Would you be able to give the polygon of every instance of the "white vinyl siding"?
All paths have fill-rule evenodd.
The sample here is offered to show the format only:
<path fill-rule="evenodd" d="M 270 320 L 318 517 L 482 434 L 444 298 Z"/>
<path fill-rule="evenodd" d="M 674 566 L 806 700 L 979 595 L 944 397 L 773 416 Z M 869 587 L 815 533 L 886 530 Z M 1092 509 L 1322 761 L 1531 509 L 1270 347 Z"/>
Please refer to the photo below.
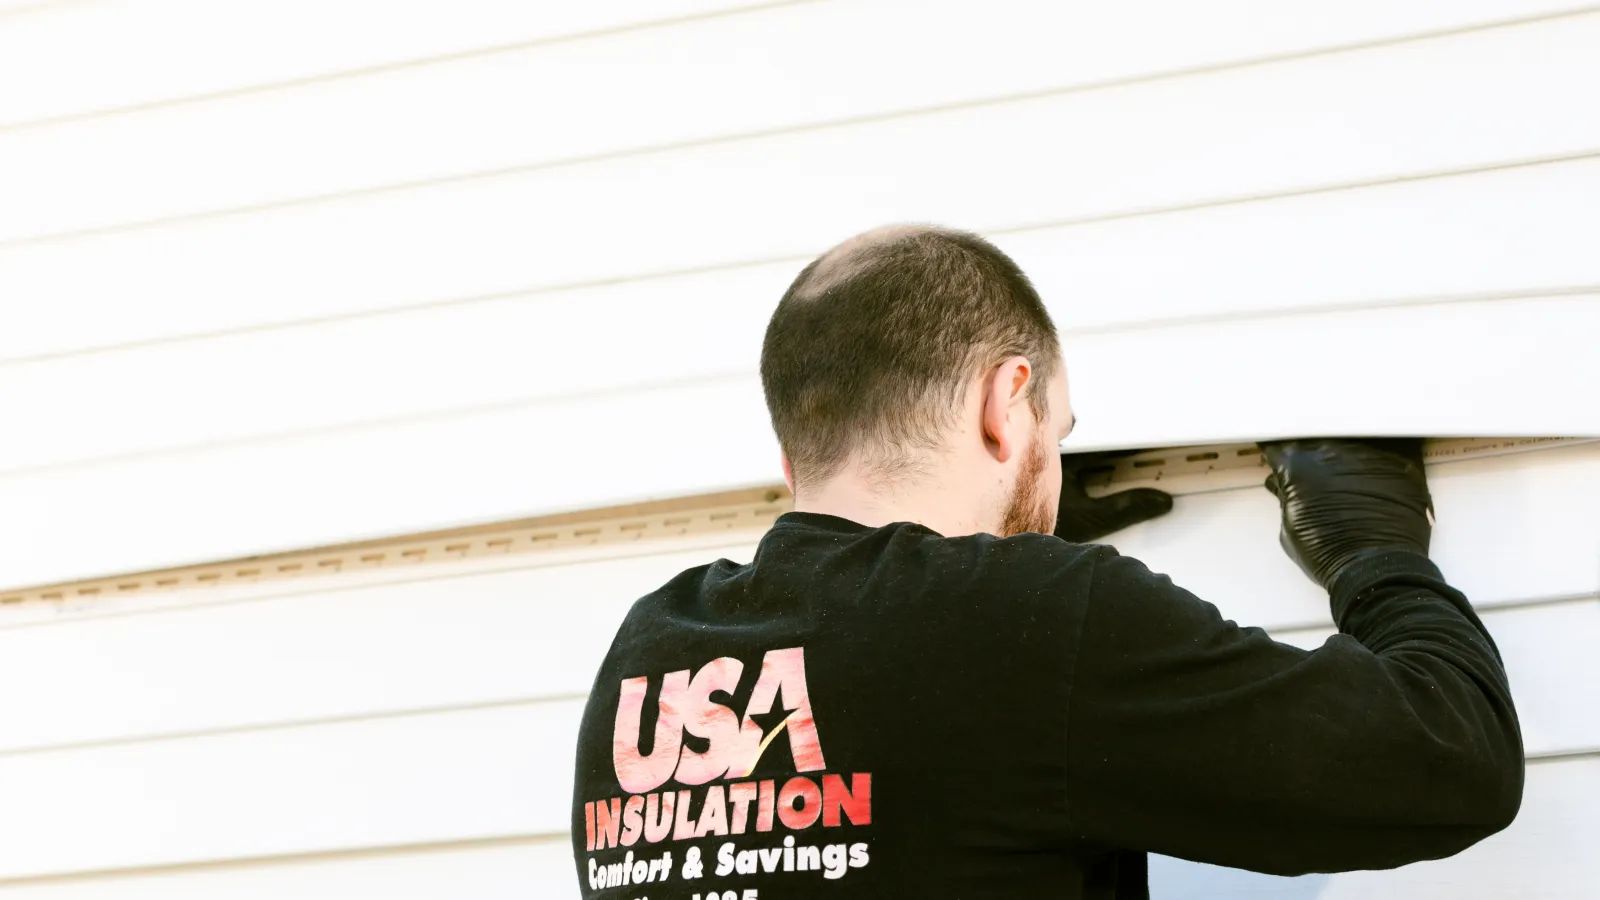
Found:
<path fill-rule="evenodd" d="M 0 84 L 29 83 L 31 89 L 0 94 L 0 128 L 175 103 L 199 98 L 430 62 L 661 24 L 683 18 L 785 4 L 755 0 L 611 0 L 596 3 L 536 4 L 513 0 L 284 0 L 222 4 L 196 0 L 35 0 L 27 14 L 0 19 Z M 1477 2 L 1467 17 L 1490 18 L 1517 14 L 1518 2 Z M 1550 3 L 1536 11 L 1570 9 L 1572 4 Z M 1453 20 L 1460 14 L 1430 10 L 1433 16 Z"/>
<path fill-rule="evenodd" d="M 0 595 L 36 597 L 35 587 L 561 513 L 776 484 L 780 469 L 756 374 L 761 333 L 781 292 L 807 258 L 858 229 L 909 218 L 983 231 L 1014 255 L 1039 285 L 1063 333 L 1078 428 L 1067 449 L 1182 446 L 1302 435 L 1599 436 L 1600 122 L 1586 113 L 1600 78 L 1600 5 L 1530 0 L 1140 0 L 1123 3 L 664 0 L 569 4 L 406 0 L 49 0 L 1 7 L 0 95 Z M 0 897 L 35 898 L 573 897 L 566 835 L 572 728 L 597 660 L 627 604 L 686 566 L 750 553 L 759 528 L 173 591 L 102 589 L 0 605 Z M 1506 655 L 1531 757 L 1526 807 L 1513 829 L 1456 858 L 1395 871 L 1284 881 L 1156 859 L 1153 896 L 1567 898 L 1600 884 L 1600 718 L 1600 443 L 1430 465 L 1440 515 L 1434 557 L 1479 606 Z M 1173 515 L 1115 536 L 1116 544 L 1236 618 L 1306 647 L 1328 634 L 1326 600 L 1276 547 L 1276 504 L 1258 485 L 1182 495 Z"/>
<path fill-rule="evenodd" d="M 903 3 L 798 3 L 702 16 L 324 80 L 315 65 L 278 87 L 0 129 L 0 298 L 0 410 L 9 432 L 0 454 L 0 571 L 12 587 L 768 483 L 776 455 L 755 375 L 760 332 L 773 303 L 806 257 L 854 230 L 894 219 L 931 219 L 989 232 L 1034 275 L 1067 337 L 1069 375 L 1082 419 L 1074 449 L 1234 441 L 1312 432 L 1529 435 L 1600 433 L 1600 413 L 1549 387 L 1600 382 L 1586 336 L 1600 329 L 1600 267 L 1589 237 L 1600 229 L 1600 132 L 1582 109 L 1595 79 L 1600 9 L 1522 4 L 1222 4 L 1201 14 L 1195 4 L 1000 4 L 984 20 L 1035 42 L 1066 34 L 1081 53 L 993 53 L 934 77 L 902 77 L 973 22 L 964 4 L 934 4 L 919 15 L 929 43 L 893 39 Z M 0 18 L 0 39 L 67 15 L 133 16 L 132 5 L 53 5 Z M 844 53 L 838 66 L 809 66 L 802 36 L 831 33 L 889 54 Z M 1171 40 L 1132 41 L 1155 13 L 1168 18 Z M 556 421 L 589 438 L 581 461 L 549 427 Z M 1354 349 L 1383 365 L 1347 367 Z M 645 446 L 660 465 L 632 464 Z"/>
<path fill-rule="evenodd" d="M 77 602 L 46 617 L 38 600 L 0 607 L 0 681 L 28 688 L 0 694 L 0 715 L 8 724 L 0 754 L 0 791 L 12 800 L 0 812 L 0 886 L 24 897 L 91 896 L 98 890 L 254 890 L 256 884 L 305 884 L 303 896 L 338 896 L 345 877 L 363 885 L 419 878 L 409 897 L 457 867 L 484 858 L 537 896 L 569 896 L 576 882 L 564 852 L 574 728 L 598 660 L 632 600 L 687 567 L 721 557 L 747 561 L 759 529 L 569 550 Z M 1600 638 L 1600 442 L 1429 466 L 1440 521 L 1433 554 L 1447 575 L 1477 602 L 1504 655 L 1521 711 L 1530 766 L 1528 803 L 1516 826 L 1476 851 L 1427 870 L 1469 898 L 1483 880 L 1475 870 L 1528 846 L 1552 867 L 1579 836 L 1596 834 L 1600 819 L 1574 813 L 1569 791 L 1594 791 L 1600 724 L 1600 659 L 1589 651 Z M 1182 494 L 1172 515 L 1117 535 L 1115 544 L 1244 624 L 1267 627 L 1279 640 L 1314 648 L 1330 633 L 1326 599 L 1277 548 L 1277 501 L 1258 485 Z M 1161 860 L 1154 871 L 1172 884 L 1214 884 L 1228 872 L 1173 873 L 1185 864 Z M 1408 896 L 1405 880 L 1380 881 L 1379 896 Z"/>
<path fill-rule="evenodd" d="M 0 132 L 0 191 L 14 199 L 0 212 L 0 240 L 64 234 L 250 207 L 420 185 L 402 209 L 447 208 L 474 201 L 454 180 L 466 175 L 515 205 L 525 191 L 548 194 L 552 181 L 604 211 L 623 198 L 594 188 L 601 181 L 646 192 L 624 203 L 678 214 L 694 235 L 736 202 L 783 204 L 791 213 L 752 235 L 728 224 L 670 267 L 693 267 L 700 258 L 749 260 L 823 249 L 851 216 L 891 217 L 929 208 L 988 230 L 1403 174 L 1425 174 L 1593 150 L 1599 124 L 1572 114 L 1599 76 L 1600 16 L 1569 16 L 1344 51 L 1340 30 L 1382 39 L 1386 28 L 1361 11 L 1308 41 L 1316 20 L 1299 13 L 1295 30 L 1240 30 L 1211 6 L 1171 0 L 1085 9 L 1012 0 L 984 5 L 859 0 L 853 3 L 806 3 L 752 14 L 721 16 L 355 77 Z M 966 60 L 951 53 L 977 30 L 1009 45 Z M 619 261 L 562 255 L 574 281 Z M 1166 16 L 1165 41 L 1135 42 L 1152 13 Z M 657 203 L 686 191 L 709 201 L 686 209 Z M 956 164 L 984 176 L 927 184 Z M 670 182 L 637 178 L 640 169 L 672 170 Z M 847 204 L 841 178 L 867 190 Z M 730 188 L 745 176 L 760 181 L 749 195 Z M 1248 63 L 1276 59 L 1270 79 Z M 571 244 L 602 251 L 579 232 Z"/>

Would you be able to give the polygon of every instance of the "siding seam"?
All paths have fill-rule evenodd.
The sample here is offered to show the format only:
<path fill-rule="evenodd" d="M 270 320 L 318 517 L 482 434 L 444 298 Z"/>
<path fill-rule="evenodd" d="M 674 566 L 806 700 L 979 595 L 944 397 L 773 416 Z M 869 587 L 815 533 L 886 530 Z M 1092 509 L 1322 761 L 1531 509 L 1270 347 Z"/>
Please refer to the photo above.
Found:
<path fill-rule="evenodd" d="M 40 886 L 72 882 L 169 874 L 182 874 L 229 869 L 243 869 L 310 862 L 324 862 L 388 856 L 457 852 L 467 850 L 520 846 L 534 847 L 570 841 L 568 833 L 534 832 L 530 833 L 407 844 L 400 844 L 298 853 L 273 854 L 217 860 L 120 867 L 5 878 L 0 876 L 0 887 Z"/>
<path fill-rule="evenodd" d="M 687 14 L 661 19 L 652 19 L 513 42 L 394 61 L 350 69 L 338 70 L 214 91 L 11 122 L 0 122 L 0 135 L 12 132 L 205 103 L 232 98 L 286 91 L 327 83 L 531 50 L 547 46 L 579 42 L 709 20 L 761 13 L 777 8 L 816 4 L 823 0 L 769 0 L 765 2 Z M 1554 17 L 1584 14 L 1600 6 L 1557 12 Z M 1509 26 L 1539 20 L 1535 18 L 1506 20 Z M 49 6 L 86 0 L 47 0 Z M 9 12 L 22 13 L 32 10 L 25 8 Z"/>
<path fill-rule="evenodd" d="M 8 758 L 152 744 L 254 733 L 280 732 L 292 730 L 507 709 L 549 707 L 588 700 L 588 692 L 565 692 L 500 699 L 378 710 L 362 713 L 279 720 L 86 740 L 0 749 L 0 761 Z M 1528 761 L 1600 755 L 1600 746 L 1585 749 L 1545 751 L 1527 755 Z M 1546 603 L 1530 603 L 1525 606 L 1576 605 L 1596 603 L 1600 596 L 1590 594 L 1576 599 Z M 1514 605 L 1483 609 L 1488 612 L 1499 612 L 1524 608 Z M 1284 633 L 1275 628 L 1272 633 Z"/>
<path fill-rule="evenodd" d="M 0 749 L 0 759 L 154 744 L 245 734 L 287 731 L 383 721 L 519 708 L 549 706 L 586 700 L 588 693 L 566 693 L 535 697 L 515 698 L 376 711 L 365 713 L 254 723 L 61 743 Z"/>
<path fill-rule="evenodd" d="M 44 885 L 106 879 L 272 866 L 309 862 L 331 861 L 426 853 L 444 853 L 482 848 L 525 846 L 533 847 L 567 843 L 572 839 L 569 832 L 532 832 L 497 836 L 408 844 L 383 845 L 301 853 L 270 854 L 227 859 L 112 868 L 0 878 L 0 887 Z M 1587 759 L 1600 758 L 1600 748 L 1528 759 L 1528 765 L 1534 766 Z"/>
<path fill-rule="evenodd" d="M 1304 59 L 1366 51 L 1587 16 L 1600 11 L 1598 3 L 1527 16 L 1516 16 L 1266 55 L 1149 72 L 913 108 L 861 117 L 824 120 L 790 127 L 811 130 L 867 121 L 964 109 L 977 106 L 1048 97 L 1276 64 Z M 258 94 L 292 90 L 326 82 L 348 80 L 511 53 L 641 31 L 660 29 L 701 21 L 759 14 L 780 8 L 819 4 L 822 0 L 774 0 L 768 3 L 706 12 L 406 60 L 193 95 L 0 124 L 0 133 L 45 127 Z M 755 136 L 765 132 L 751 132 L 743 136 Z"/>

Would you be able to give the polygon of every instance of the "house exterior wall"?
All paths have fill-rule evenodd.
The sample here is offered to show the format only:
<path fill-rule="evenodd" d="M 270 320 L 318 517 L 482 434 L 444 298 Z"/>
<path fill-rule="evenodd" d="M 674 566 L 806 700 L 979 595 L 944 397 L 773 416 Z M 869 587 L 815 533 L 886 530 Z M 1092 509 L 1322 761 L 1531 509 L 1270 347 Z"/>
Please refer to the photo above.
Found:
<path fill-rule="evenodd" d="M 1600 76 L 1600 7 L 1533 0 L 1133 3 L 654 0 L 604 3 L 51 0 L 1 6 L 0 165 L 0 598 L 0 698 L 0 892 L 24 898 L 572 896 L 565 827 L 572 730 L 598 656 L 627 603 L 680 569 L 719 557 L 746 559 L 766 520 L 687 536 L 233 583 L 199 591 L 105 590 L 40 600 L 37 586 L 774 484 L 780 476 L 755 371 L 761 328 L 803 262 L 847 234 L 892 220 L 930 220 L 988 233 L 1032 273 L 1062 330 L 1079 428 L 1066 449 L 1184 446 L 1313 434 L 1600 435 L 1600 358 L 1591 349 L 1600 324 L 1600 120 L 1585 114 Z M 1515 827 L 1459 857 L 1391 872 L 1276 879 L 1157 858 L 1154 896 L 1569 897 L 1600 881 L 1600 714 L 1600 444 L 1430 465 L 1440 514 L 1435 558 L 1485 612 L 1521 703 L 1530 761 L 1527 802 Z M 1173 515 L 1112 539 L 1242 623 L 1315 647 L 1331 629 L 1323 599 L 1276 547 L 1274 500 L 1258 486 L 1185 492 Z"/>

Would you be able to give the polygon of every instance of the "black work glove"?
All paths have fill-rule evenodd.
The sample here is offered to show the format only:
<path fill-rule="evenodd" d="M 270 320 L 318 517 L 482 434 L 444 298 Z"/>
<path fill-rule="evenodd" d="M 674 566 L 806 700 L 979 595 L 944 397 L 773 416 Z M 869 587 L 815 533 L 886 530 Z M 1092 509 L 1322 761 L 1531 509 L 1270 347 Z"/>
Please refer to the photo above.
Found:
<path fill-rule="evenodd" d="M 1062 455 L 1062 486 L 1057 522 L 1053 534 L 1069 542 L 1089 543 L 1114 532 L 1165 514 L 1173 508 L 1172 496 L 1158 489 L 1138 488 L 1092 499 L 1085 492 L 1082 481 L 1082 472 L 1135 450 Z"/>
<path fill-rule="evenodd" d="M 1279 499 L 1282 512 L 1280 546 L 1309 577 L 1327 589 L 1344 566 L 1366 551 L 1397 548 L 1428 554 L 1434 510 L 1424 471 L 1421 439 L 1352 439 L 1324 438 L 1265 442 L 1259 445 L 1272 472 L 1263 485 Z"/>

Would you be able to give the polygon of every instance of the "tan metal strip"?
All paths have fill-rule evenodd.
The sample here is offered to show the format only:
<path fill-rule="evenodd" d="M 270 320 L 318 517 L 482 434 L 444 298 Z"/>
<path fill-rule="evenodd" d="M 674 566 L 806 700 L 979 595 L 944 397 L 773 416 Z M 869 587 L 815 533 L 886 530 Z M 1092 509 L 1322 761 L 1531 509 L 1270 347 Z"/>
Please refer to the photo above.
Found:
<path fill-rule="evenodd" d="M 1084 471 L 1086 492 L 1092 497 L 1136 487 L 1155 487 L 1176 495 L 1202 493 L 1262 484 L 1270 471 L 1256 443 L 1158 449 L 1136 453 Z M 1599 441 L 1600 437 L 1575 438 L 1451 438 L 1426 440 L 1424 446 L 1424 460 L 1431 465 Z"/>
<path fill-rule="evenodd" d="M 142 592 L 368 570 L 455 559 L 469 559 L 565 549 L 598 544 L 632 542 L 732 530 L 763 530 L 792 504 L 786 487 L 770 487 L 615 507 L 299 551 L 5 592 L 0 603 L 78 599 L 100 596 L 124 596 Z"/>

